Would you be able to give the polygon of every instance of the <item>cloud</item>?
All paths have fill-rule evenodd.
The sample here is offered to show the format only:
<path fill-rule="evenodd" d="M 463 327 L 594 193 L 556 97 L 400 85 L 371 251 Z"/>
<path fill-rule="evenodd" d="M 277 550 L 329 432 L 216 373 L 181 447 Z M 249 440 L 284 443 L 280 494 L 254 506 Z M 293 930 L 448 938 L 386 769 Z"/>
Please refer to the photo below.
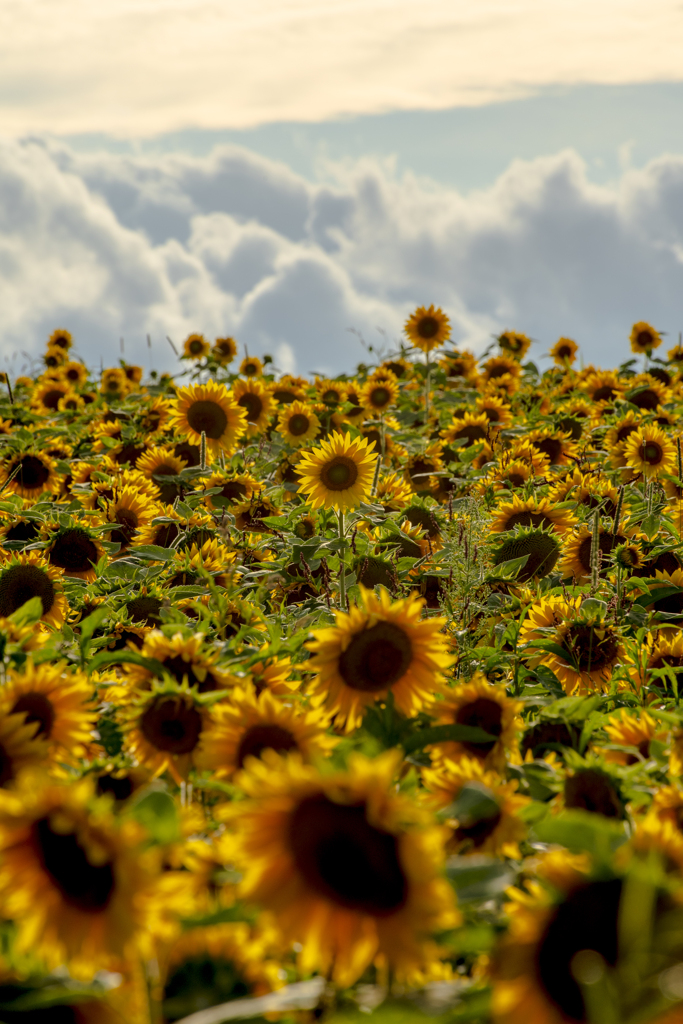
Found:
<path fill-rule="evenodd" d="M 526 95 L 554 84 L 680 81 L 683 14 L 679 0 L 575 0 L 571 2 L 471 0 L 341 0 L 329 4 L 307 0 L 251 0 L 250 4 L 201 0 L 6 0 L 0 7 L 0 124 L 5 132 L 49 131 L 61 134 L 104 132 L 125 137 L 150 135 L 187 128 L 239 128 L 279 121 L 321 121 L 342 115 L 401 110 L 431 110 L 474 105 Z"/>
<path fill-rule="evenodd" d="M 165 335 L 179 342 L 193 329 L 213 337 L 231 333 L 253 353 L 271 352 L 288 371 L 350 372 L 365 353 L 358 334 L 374 345 L 396 345 L 404 318 L 416 304 L 439 303 L 451 314 L 455 341 L 480 351 L 494 332 L 512 326 L 539 341 L 532 353 L 540 357 L 561 333 L 576 337 L 589 361 L 613 362 L 625 358 L 630 324 L 644 318 L 675 337 L 682 326 L 679 298 L 683 281 L 683 158 L 664 156 L 639 170 L 628 169 L 612 188 L 590 183 L 580 156 L 570 150 L 528 162 L 515 161 L 490 189 L 465 195 L 411 175 L 397 178 L 390 165 L 372 161 L 327 166 L 325 182 L 310 183 L 284 166 L 235 147 L 220 147 L 208 157 L 81 155 L 61 144 L 36 139 L 0 144 L 0 345 L 6 359 L 21 351 L 37 354 L 54 326 L 73 329 L 82 354 L 93 364 L 115 362 L 124 336 L 127 358 L 148 361 L 145 334 L 153 336 L 152 359 L 158 369 L 172 366 L 173 356 Z"/>

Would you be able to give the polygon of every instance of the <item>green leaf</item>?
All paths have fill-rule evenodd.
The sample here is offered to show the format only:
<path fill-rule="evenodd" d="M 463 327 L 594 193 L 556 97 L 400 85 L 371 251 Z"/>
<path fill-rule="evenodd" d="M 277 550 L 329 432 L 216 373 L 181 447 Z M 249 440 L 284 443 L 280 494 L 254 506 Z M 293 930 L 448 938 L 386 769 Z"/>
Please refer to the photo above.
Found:
<path fill-rule="evenodd" d="M 146 658 L 136 652 L 128 650 L 121 650 L 109 652 L 102 652 L 90 661 L 87 668 L 91 672 L 99 671 L 111 665 L 128 663 L 140 666 L 161 677 L 164 671 L 163 663 L 155 659 Z"/>
<path fill-rule="evenodd" d="M 640 525 L 644 533 L 647 535 L 648 539 L 652 539 L 658 532 L 661 524 L 661 519 L 658 515 L 650 514 L 644 518 Z"/>
<path fill-rule="evenodd" d="M 41 618 L 43 614 L 43 607 L 42 600 L 38 597 L 34 597 L 29 600 L 14 612 L 10 617 L 17 625 L 29 625 L 33 623 L 37 623 Z"/>
<path fill-rule="evenodd" d="M 85 650 L 91 639 L 95 631 L 109 614 L 109 609 L 106 605 L 97 608 L 80 623 L 80 644 L 81 650 Z"/>
<path fill-rule="evenodd" d="M 613 852 L 626 841 L 627 837 L 623 823 L 613 821 L 601 815 L 581 810 L 567 810 L 556 816 L 549 816 L 535 825 L 534 830 L 540 842 L 558 844 L 574 852 L 588 852 L 600 860 L 609 860 Z"/>
<path fill-rule="evenodd" d="M 495 743 L 498 739 L 477 726 L 456 725 L 445 725 L 419 730 L 401 742 L 407 754 L 420 749 L 430 744 L 449 741 L 453 742 L 488 743 Z"/>
<path fill-rule="evenodd" d="M 448 860 L 446 868 L 446 875 L 457 892 L 459 902 L 485 901 L 501 894 L 515 882 L 515 872 L 503 861 L 490 857 L 476 855 L 465 857 L 453 857 Z"/>
<path fill-rule="evenodd" d="M 175 555 L 175 551 L 167 548 L 156 545 L 141 545 L 143 546 L 132 548 L 128 554 L 144 560 L 163 561 L 172 561 Z"/>
<path fill-rule="evenodd" d="M 161 789 L 154 789 L 148 791 L 134 803 L 130 810 L 131 815 L 149 832 L 151 837 L 156 843 L 164 845 L 179 840 L 181 836 L 178 816 L 175 802 L 169 793 Z"/>

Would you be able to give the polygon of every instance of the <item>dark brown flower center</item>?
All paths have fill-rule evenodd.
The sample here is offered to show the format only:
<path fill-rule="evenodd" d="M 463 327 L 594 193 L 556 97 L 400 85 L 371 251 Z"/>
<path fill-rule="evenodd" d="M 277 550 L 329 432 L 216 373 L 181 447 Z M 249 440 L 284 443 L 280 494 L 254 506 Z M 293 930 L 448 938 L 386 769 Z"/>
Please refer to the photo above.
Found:
<path fill-rule="evenodd" d="M 582 623 L 575 623 L 569 627 L 564 636 L 564 645 L 571 654 L 579 668 L 583 672 L 600 671 L 612 665 L 618 656 L 619 652 L 619 643 L 609 628 L 604 627 L 599 631 L 605 633 L 601 639 L 595 626 Z"/>
<path fill-rule="evenodd" d="M 536 955 L 536 971 L 539 982 L 550 1000 L 560 1011 L 563 1020 L 586 1022 L 587 1015 L 581 988 L 573 976 L 571 966 L 574 955 L 587 948 L 599 953 L 609 965 L 616 965 L 618 950 L 617 922 L 622 886 L 621 879 L 592 882 L 573 890 L 555 910 L 538 944 Z"/>
<path fill-rule="evenodd" d="M 402 678 L 410 667 L 413 657 L 413 649 L 409 636 L 396 624 L 389 622 L 380 622 L 354 635 L 345 651 L 339 656 L 339 671 L 346 685 L 355 690 L 372 693 L 377 693 L 391 686 Z"/>
<path fill-rule="evenodd" d="M 615 786 L 604 773 L 596 769 L 584 769 L 577 772 L 565 780 L 564 793 L 565 805 L 570 808 L 577 808 L 600 814 L 606 817 L 619 818 L 623 817 L 623 808 Z"/>
<path fill-rule="evenodd" d="M 12 781 L 15 776 L 14 763 L 13 759 L 2 744 L 0 744 L 0 787 L 4 787 L 7 783 Z"/>
<path fill-rule="evenodd" d="M 192 403 L 187 412 L 188 425 L 198 434 L 205 432 L 207 438 L 214 440 L 221 438 L 225 432 L 228 425 L 228 416 L 218 403 L 210 400 L 199 400 Z"/>
<path fill-rule="evenodd" d="M 180 684 L 185 678 L 189 686 L 196 686 L 199 693 L 212 692 L 220 687 L 214 675 L 208 670 L 203 674 L 203 679 L 195 672 L 193 663 L 184 659 L 181 654 L 163 659 L 164 669 Z"/>
<path fill-rule="evenodd" d="M 292 391 L 285 389 L 278 389 L 273 392 L 273 397 L 278 404 L 290 404 L 297 400 L 297 395 Z"/>
<path fill-rule="evenodd" d="M 264 750 L 272 749 L 278 753 L 285 753 L 299 748 L 292 734 L 286 729 L 274 724 L 264 724 L 251 727 L 245 732 L 240 742 L 237 753 L 237 764 L 241 769 L 247 756 L 260 758 Z"/>
<path fill-rule="evenodd" d="M 487 697 L 480 697 L 475 700 L 459 708 L 455 718 L 456 724 L 480 728 L 494 737 L 499 737 L 502 732 L 502 706 L 497 702 Z M 494 739 L 486 741 L 463 741 L 462 746 L 470 753 L 479 757 L 487 755 L 494 747 L 497 741 Z"/>
<path fill-rule="evenodd" d="M 639 455 L 643 462 L 646 462 L 650 465 L 657 465 L 662 461 L 663 455 L 663 451 L 660 445 L 656 442 L 652 441 L 648 441 L 640 446 L 639 451 Z"/>
<path fill-rule="evenodd" d="M 417 328 L 417 332 L 420 337 L 424 339 L 431 339 L 435 337 L 439 330 L 439 322 L 435 317 L 427 315 L 423 317 L 418 321 Z"/>
<path fill-rule="evenodd" d="M 378 917 L 388 917 L 403 907 L 408 895 L 408 884 L 400 862 L 397 837 L 374 826 L 367 821 L 365 804 L 344 805 L 336 804 L 320 793 L 302 800 L 290 817 L 289 843 L 296 867 L 310 888 L 329 901 L 352 910 Z"/>
<path fill-rule="evenodd" d="M 20 467 L 15 479 L 20 486 L 29 490 L 41 490 L 48 480 L 50 475 L 49 467 L 38 457 L 34 455 L 25 455 L 19 462 Z"/>
<path fill-rule="evenodd" d="M 512 487 L 518 487 L 524 485 L 525 479 L 519 472 L 513 472 L 508 475 L 508 480 Z"/>
<path fill-rule="evenodd" d="M 182 696 L 158 696 L 144 712 L 141 718 L 140 727 L 145 738 L 156 749 L 178 755 L 186 754 L 192 752 L 198 744 L 202 728 L 201 716 L 190 699 Z"/>
<path fill-rule="evenodd" d="M 628 397 L 631 404 L 635 405 L 639 408 L 647 410 L 654 410 L 658 407 L 660 400 L 659 396 L 655 390 L 651 388 L 644 388 L 644 389 Z"/>
<path fill-rule="evenodd" d="M 567 345 L 562 345 L 556 350 L 559 358 L 563 359 L 571 357 L 572 353 L 572 348 Z"/>
<path fill-rule="evenodd" d="M 557 464 L 563 453 L 563 446 L 561 441 L 555 438 L 548 437 L 533 442 L 533 446 L 539 451 L 548 456 L 552 465 Z"/>
<path fill-rule="evenodd" d="M 132 794 L 135 788 L 133 780 L 130 775 L 115 775 L 106 773 L 101 775 L 97 779 L 96 788 L 99 795 L 111 794 L 118 803 L 129 798 Z"/>
<path fill-rule="evenodd" d="M 247 411 L 247 421 L 254 424 L 259 418 L 263 409 L 263 402 L 259 396 L 251 392 L 247 392 L 240 397 L 238 404 Z"/>
<path fill-rule="evenodd" d="M 593 401 L 608 401 L 615 397 L 617 392 L 610 386 L 605 384 L 596 388 L 592 395 Z"/>
<path fill-rule="evenodd" d="M 320 472 L 320 479 L 326 490 L 341 491 L 348 489 L 356 482 L 358 475 L 358 468 L 352 459 L 343 455 L 337 455 L 323 466 Z"/>
<path fill-rule="evenodd" d="M 370 400 L 371 404 L 378 408 L 381 408 L 387 405 L 391 400 L 391 393 L 386 387 L 376 387 L 370 393 Z"/>
<path fill-rule="evenodd" d="M 617 442 L 620 442 L 624 440 L 634 431 L 638 429 L 635 424 L 625 424 L 619 428 L 617 432 L 616 437 Z"/>
<path fill-rule="evenodd" d="M 11 709 L 11 713 L 24 714 L 24 721 L 26 725 L 35 724 L 39 725 L 33 736 L 42 736 L 49 740 L 56 717 L 52 702 L 44 693 L 35 691 L 23 694 L 15 703 Z"/>
<path fill-rule="evenodd" d="M 605 532 L 599 533 L 598 546 L 603 558 L 603 566 L 605 561 L 604 556 L 609 555 L 615 546 L 624 543 L 626 538 L 618 533 L 615 539 L 612 534 Z M 590 574 L 591 570 L 591 561 L 592 535 L 585 538 L 581 543 L 578 550 L 578 560 L 585 574 Z"/>
<path fill-rule="evenodd" d="M 161 599 L 152 596 L 142 595 L 129 601 L 126 606 L 129 615 L 134 622 L 141 622 L 149 626 L 154 626 L 160 624 L 160 619 L 159 615 L 162 605 Z"/>
<path fill-rule="evenodd" d="M 94 914 L 102 911 L 108 906 L 115 889 L 115 879 L 112 863 L 92 864 L 85 849 L 81 846 L 76 835 L 72 833 L 63 834 L 53 829 L 48 816 L 33 824 L 33 838 L 37 854 L 43 869 L 60 892 L 64 901 L 82 912 Z"/>
<path fill-rule="evenodd" d="M 52 564 L 65 570 L 66 573 L 78 573 L 90 571 L 98 559 L 97 547 L 86 531 L 76 528 L 71 528 L 63 531 L 55 540 L 48 554 L 49 560 Z"/>
<path fill-rule="evenodd" d="M 55 601 L 55 587 L 45 571 L 38 566 L 30 565 L 13 565 L 0 573 L 0 616 L 9 617 L 25 603 L 35 597 L 40 597 L 43 609 L 43 615 L 49 613 Z"/>
<path fill-rule="evenodd" d="M 466 424 L 454 433 L 454 439 L 461 438 L 467 438 L 467 444 L 463 447 L 470 447 L 476 441 L 486 438 L 486 431 L 481 425 L 473 424 Z"/>
<path fill-rule="evenodd" d="M 651 332 L 647 330 L 640 330 L 636 337 L 636 343 L 639 348 L 644 349 L 651 348 L 654 342 L 654 338 Z"/>
<path fill-rule="evenodd" d="M 55 387 L 46 392 L 41 398 L 42 403 L 44 407 L 53 410 L 57 409 L 60 399 L 67 393 L 66 388 Z"/>
<path fill-rule="evenodd" d="M 338 390 L 330 388 L 324 391 L 321 397 L 324 404 L 332 407 L 338 405 L 341 400 L 341 394 Z"/>
<path fill-rule="evenodd" d="M 310 421 L 306 415 L 301 413 L 295 413 L 290 419 L 288 425 L 289 432 L 294 436 L 297 437 L 304 435 L 309 429 Z"/>
<path fill-rule="evenodd" d="M 201 354 L 203 351 L 204 345 L 199 339 L 195 339 L 190 342 L 189 347 L 190 353 L 194 355 Z"/>

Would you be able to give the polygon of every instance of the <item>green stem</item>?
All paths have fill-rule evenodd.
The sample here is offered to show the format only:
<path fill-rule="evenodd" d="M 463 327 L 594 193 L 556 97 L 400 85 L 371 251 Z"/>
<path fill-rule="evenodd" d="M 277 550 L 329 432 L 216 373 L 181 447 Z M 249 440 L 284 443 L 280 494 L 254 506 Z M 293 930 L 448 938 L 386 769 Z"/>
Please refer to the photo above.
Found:
<path fill-rule="evenodd" d="M 338 511 L 338 526 L 340 545 L 339 549 L 340 571 L 339 581 L 340 591 L 340 606 L 344 612 L 346 609 L 346 590 L 345 579 L 346 571 L 344 543 L 345 539 L 344 512 L 340 508 Z"/>
<path fill-rule="evenodd" d="M 431 366 L 429 358 L 429 353 L 425 352 L 426 367 L 425 382 L 425 427 L 428 427 L 429 411 L 430 381 L 430 370 Z"/>

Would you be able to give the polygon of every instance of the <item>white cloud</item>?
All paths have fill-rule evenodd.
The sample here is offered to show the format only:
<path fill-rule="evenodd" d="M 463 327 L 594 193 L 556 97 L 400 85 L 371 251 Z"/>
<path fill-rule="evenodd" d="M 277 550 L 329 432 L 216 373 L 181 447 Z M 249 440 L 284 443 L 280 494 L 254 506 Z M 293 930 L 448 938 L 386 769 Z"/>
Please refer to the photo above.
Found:
<path fill-rule="evenodd" d="M 440 303 L 451 315 L 456 341 L 481 349 L 493 332 L 511 326 L 538 338 L 537 357 L 563 333 L 577 338 L 588 360 L 609 363 L 626 357 L 630 323 L 645 318 L 674 336 L 683 325 L 679 299 L 683 282 L 683 158 L 664 156 L 640 170 L 627 170 L 613 189 L 589 183 L 582 160 L 570 151 L 528 162 L 515 161 L 491 189 L 466 196 L 409 175 L 398 180 L 389 166 L 370 161 L 329 167 L 326 184 L 311 184 L 281 165 L 234 147 L 222 147 L 209 157 L 78 155 L 64 146 L 34 140 L 0 144 L 0 343 L 6 358 L 19 351 L 39 352 L 48 333 L 57 325 L 72 328 L 88 362 L 117 360 L 120 336 L 125 336 L 128 357 L 147 362 L 146 332 L 154 338 L 153 359 L 158 369 L 173 362 L 166 334 L 178 342 L 193 329 L 214 337 L 231 332 L 254 353 L 272 352 L 286 370 L 335 372 L 352 369 L 365 353 L 353 328 L 373 343 L 398 339 L 405 316 L 416 304 Z"/>
<path fill-rule="evenodd" d="M 0 130 L 13 134 L 38 130 L 58 133 L 105 132 L 126 137 L 149 135 L 193 126 L 206 128 L 245 127 L 276 121 L 318 121 L 341 115 L 399 110 L 445 109 L 457 105 L 475 105 L 527 94 L 552 84 L 680 81 L 683 14 L 679 0 L 482 0 L 313 0 L 222 0 L 4 0 L 0 7 Z"/>

